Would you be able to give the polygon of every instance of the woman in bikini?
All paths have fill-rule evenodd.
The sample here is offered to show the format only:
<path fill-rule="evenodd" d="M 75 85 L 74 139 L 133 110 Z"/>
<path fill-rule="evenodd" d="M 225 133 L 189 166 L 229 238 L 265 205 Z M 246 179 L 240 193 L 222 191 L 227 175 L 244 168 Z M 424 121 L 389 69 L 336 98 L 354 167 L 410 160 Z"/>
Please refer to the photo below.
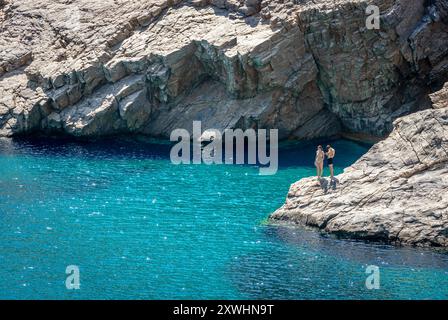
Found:
<path fill-rule="evenodd" d="M 322 176 L 323 174 L 323 170 L 324 158 L 325 154 L 324 153 L 321 145 L 319 145 L 316 152 L 315 164 L 317 171 L 317 177 L 318 181 Z"/>

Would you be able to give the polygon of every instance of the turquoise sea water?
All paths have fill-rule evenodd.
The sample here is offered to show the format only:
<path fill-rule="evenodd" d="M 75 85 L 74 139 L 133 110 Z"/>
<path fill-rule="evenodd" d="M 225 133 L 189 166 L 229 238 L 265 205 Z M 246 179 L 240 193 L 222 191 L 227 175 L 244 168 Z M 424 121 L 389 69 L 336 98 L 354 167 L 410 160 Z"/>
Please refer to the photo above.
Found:
<path fill-rule="evenodd" d="M 403 248 L 337 239 L 309 230 L 266 225 L 266 217 L 283 203 L 290 184 L 302 177 L 314 175 L 313 163 L 315 143 L 284 145 L 280 151 L 280 170 L 275 176 L 259 176 L 257 166 L 227 165 L 172 165 L 169 160 L 169 145 L 138 142 L 127 139 L 80 142 L 53 140 L 5 140 L 0 141 L 0 298 L 7 299 L 297 299 L 448 299 L 448 254 L 441 252 L 410 248 Z M 367 152 L 367 146 L 341 140 L 333 142 L 337 152 L 337 173 Z M 365 285 L 367 265 L 377 265 L 380 269 L 380 290 L 368 290 Z M 67 290 L 65 269 L 69 265 L 80 266 L 80 290 Z"/>

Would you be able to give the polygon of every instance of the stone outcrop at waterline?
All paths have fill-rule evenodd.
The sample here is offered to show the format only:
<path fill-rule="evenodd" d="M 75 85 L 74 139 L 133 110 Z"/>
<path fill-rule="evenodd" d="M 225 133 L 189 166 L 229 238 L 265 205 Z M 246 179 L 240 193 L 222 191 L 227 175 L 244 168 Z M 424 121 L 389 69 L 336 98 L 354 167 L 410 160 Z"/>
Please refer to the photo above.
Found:
<path fill-rule="evenodd" d="M 292 187 L 287 204 L 272 217 L 317 226 L 332 232 L 418 244 L 446 245 L 446 172 L 442 150 L 446 149 L 446 109 L 433 109 L 444 105 L 443 96 L 431 103 L 429 96 L 448 79 L 448 2 L 444 0 L 210 0 L 75 0 L 71 1 L 37 0 L 0 0 L 0 136 L 39 133 L 92 137 L 111 134 L 134 133 L 167 138 L 174 128 L 191 128 L 193 120 L 201 120 L 203 127 L 221 129 L 254 127 L 279 130 L 279 138 L 307 139 L 334 135 L 343 132 L 385 137 L 391 132 L 393 120 L 417 112 L 396 122 L 395 130 L 388 139 L 380 143 L 340 178 L 340 188 L 320 195 L 331 201 L 313 201 L 322 190 L 310 180 L 304 180 Z M 365 9 L 371 3 L 381 8 L 381 30 L 367 30 Z M 372 215 L 368 216 L 367 206 L 379 209 Z"/>
<path fill-rule="evenodd" d="M 373 146 L 371 150 L 332 182 L 327 178 L 318 182 L 315 177 L 301 180 L 291 186 L 285 204 L 270 216 L 272 222 L 287 222 L 319 228 L 327 232 L 347 237 L 384 241 L 384 242 L 425 246 L 448 246 L 448 82 L 444 89 L 432 96 L 435 109 L 425 110 L 401 118 L 395 121 L 393 131 L 389 137 Z"/>
<path fill-rule="evenodd" d="M 393 119 L 428 106 L 428 94 L 447 77 L 448 46 L 447 3 L 443 0 L 426 1 L 422 0 L 299 0 L 206 0 L 202 1 L 164 0 L 117 0 L 97 1 L 3 0 L 0 6 L 0 137 L 37 132 L 90 137 L 133 132 L 166 138 L 174 128 L 190 128 L 193 120 L 202 120 L 204 126 L 217 129 L 258 127 L 267 129 L 278 128 L 280 137 L 306 139 L 333 135 L 343 131 L 383 136 L 390 132 Z M 381 8 L 381 30 L 366 29 L 366 6 L 376 4 Z"/>

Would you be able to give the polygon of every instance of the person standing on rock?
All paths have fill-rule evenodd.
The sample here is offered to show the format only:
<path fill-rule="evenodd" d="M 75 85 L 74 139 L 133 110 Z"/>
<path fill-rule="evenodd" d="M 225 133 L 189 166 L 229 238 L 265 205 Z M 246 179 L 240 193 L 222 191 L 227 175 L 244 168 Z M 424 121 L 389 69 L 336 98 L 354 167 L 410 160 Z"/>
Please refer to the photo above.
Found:
<path fill-rule="evenodd" d="M 327 152 L 324 154 L 327 156 L 327 160 L 328 166 L 330 170 L 330 175 L 331 181 L 334 177 L 334 173 L 333 160 L 335 156 L 335 149 L 334 149 L 329 145 L 327 145 Z"/>
<path fill-rule="evenodd" d="M 316 152 L 315 164 L 317 172 L 317 178 L 318 180 L 322 177 L 323 173 L 324 158 L 325 154 L 324 155 L 323 149 L 321 145 L 319 145 Z"/>

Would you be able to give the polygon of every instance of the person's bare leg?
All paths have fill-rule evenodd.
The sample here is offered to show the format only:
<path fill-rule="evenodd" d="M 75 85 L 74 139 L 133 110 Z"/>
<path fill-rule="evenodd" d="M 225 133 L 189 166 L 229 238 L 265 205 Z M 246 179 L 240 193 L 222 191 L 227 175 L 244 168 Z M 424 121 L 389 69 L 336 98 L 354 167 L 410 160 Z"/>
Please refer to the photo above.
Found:
<path fill-rule="evenodd" d="M 334 176 L 334 170 L 333 165 L 329 165 L 330 171 L 330 176 L 332 180 Z"/>
<path fill-rule="evenodd" d="M 319 174 L 319 178 L 321 178 L 323 175 L 323 161 L 319 166 L 319 172 L 320 170 Z"/>

